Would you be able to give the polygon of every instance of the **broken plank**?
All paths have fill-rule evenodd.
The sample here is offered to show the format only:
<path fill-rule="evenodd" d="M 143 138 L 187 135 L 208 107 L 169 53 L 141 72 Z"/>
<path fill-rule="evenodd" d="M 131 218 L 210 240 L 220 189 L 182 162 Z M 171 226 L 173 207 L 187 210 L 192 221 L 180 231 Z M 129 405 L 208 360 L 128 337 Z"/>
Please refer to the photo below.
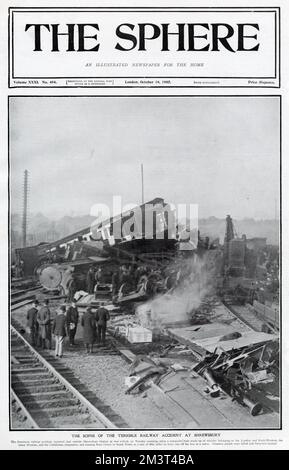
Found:
<path fill-rule="evenodd" d="M 137 356 L 131 351 L 123 346 L 121 343 L 114 338 L 112 337 L 110 337 L 110 339 L 112 343 L 120 353 L 126 360 L 131 363 L 135 361 Z"/>

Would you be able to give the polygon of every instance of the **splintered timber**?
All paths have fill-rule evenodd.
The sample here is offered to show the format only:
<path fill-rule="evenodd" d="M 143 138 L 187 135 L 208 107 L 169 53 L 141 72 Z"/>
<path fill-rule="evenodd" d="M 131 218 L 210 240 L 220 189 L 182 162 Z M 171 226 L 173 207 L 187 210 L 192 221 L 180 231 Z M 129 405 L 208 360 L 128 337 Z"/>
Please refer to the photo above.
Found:
<path fill-rule="evenodd" d="M 115 30 L 116 38 L 115 49 L 122 51 L 136 50 L 141 51 L 147 51 L 149 46 L 156 41 L 162 51 L 217 51 L 226 50 L 231 52 L 244 51 L 258 51 L 260 46 L 258 37 L 259 23 L 239 23 L 234 25 L 223 23 L 178 23 L 174 25 L 167 23 L 158 24 L 148 23 L 140 23 L 136 24 L 124 23 L 117 26 Z M 37 24 L 26 24 L 25 31 L 33 34 L 34 51 L 45 51 L 58 52 L 63 49 L 69 52 L 81 52 L 88 51 L 97 52 L 101 46 L 100 37 L 102 33 L 98 23 L 77 24 Z"/>

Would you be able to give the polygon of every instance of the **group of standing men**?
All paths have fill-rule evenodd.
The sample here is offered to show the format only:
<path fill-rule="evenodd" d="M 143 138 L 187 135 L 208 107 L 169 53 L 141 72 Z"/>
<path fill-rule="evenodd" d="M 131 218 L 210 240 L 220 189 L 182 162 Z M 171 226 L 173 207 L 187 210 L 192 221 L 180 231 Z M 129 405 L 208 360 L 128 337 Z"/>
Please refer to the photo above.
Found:
<path fill-rule="evenodd" d="M 51 318 L 51 314 L 49 306 L 49 301 L 47 298 L 41 307 L 36 299 L 33 304 L 33 307 L 27 311 L 27 325 L 30 330 L 30 341 L 33 346 L 37 346 L 44 349 L 48 346 L 50 350 L 52 347 L 52 333 L 55 337 L 56 349 L 56 356 L 62 356 L 62 347 L 65 335 L 67 335 L 71 346 L 73 346 L 79 318 L 78 311 L 74 301 L 67 309 L 65 305 L 61 306 L 54 319 Z"/>
<path fill-rule="evenodd" d="M 100 344 L 105 345 L 105 339 L 107 326 L 107 322 L 109 319 L 109 311 L 101 305 L 94 313 L 91 307 L 88 307 L 86 311 L 83 315 L 81 320 L 81 324 L 83 328 L 83 339 L 86 349 L 87 353 L 93 353 L 93 344 L 96 342 Z"/>
<path fill-rule="evenodd" d="M 141 276 L 147 272 L 145 267 L 141 266 L 141 267 L 130 265 L 129 266 L 121 265 L 118 269 L 114 270 L 111 276 L 112 292 L 112 297 L 115 298 L 119 292 L 121 287 L 125 285 L 127 290 L 132 290 L 136 287 L 139 280 Z M 91 266 L 87 272 L 86 281 L 86 289 L 89 294 L 93 294 L 98 285 L 105 284 L 106 279 L 108 276 L 106 275 L 101 267 L 96 270 Z"/>
<path fill-rule="evenodd" d="M 35 300 L 32 307 L 27 311 L 27 325 L 30 330 L 30 336 L 31 344 L 45 349 L 48 343 L 49 350 L 52 348 L 52 334 L 55 338 L 55 356 L 61 357 L 63 352 L 63 345 L 64 339 L 67 335 L 71 346 L 75 346 L 75 337 L 79 320 L 78 310 L 75 301 L 71 302 L 69 306 L 62 305 L 57 311 L 56 317 L 52 320 L 49 305 L 49 300 L 45 299 L 43 306 L 39 306 L 39 302 Z M 95 312 L 89 307 L 83 315 L 81 319 L 81 324 L 83 328 L 83 339 L 87 353 L 93 353 L 93 344 L 97 342 L 105 346 L 106 327 L 109 316 L 108 310 L 101 305 Z"/>
<path fill-rule="evenodd" d="M 30 330 L 30 334 L 31 344 L 34 346 L 38 346 L 44 349 L 46 348 L 46 342 L 50 350 L 51 348 L 51 318 L 49 306 L 49 301 L 50 300 L 46 299 L 43 306 L 39 306 L 39 303 L 36 299 L 33 304 L 33 307 L 28 310 L 27 315 L 27 325 Z"/>
<path fill-rule="evenodd" d="M 55 336 L 55 356 L 62 357 L 64 339 L 66 335 L 68 336 L 70 345 L 72 346 L 76 345 L 74 341 L 76 333 L 79 317 L 78 310 L 74 301 L 70 305 L 67 310 L 65 305 L 62 305 L 58 311 L 53 323 L 52 331 Z"/>
<path fill-rule="evenodd" d="M 100 268 L 95 272 L 94 268 L 90 267 L 87 273 L 86 282 L 86 287 L 87 291 L 89 294 L 93 294 L 96 286 L 99 284 L 103 284 L 105 281 L 105 277 L 102 268 Z"/>

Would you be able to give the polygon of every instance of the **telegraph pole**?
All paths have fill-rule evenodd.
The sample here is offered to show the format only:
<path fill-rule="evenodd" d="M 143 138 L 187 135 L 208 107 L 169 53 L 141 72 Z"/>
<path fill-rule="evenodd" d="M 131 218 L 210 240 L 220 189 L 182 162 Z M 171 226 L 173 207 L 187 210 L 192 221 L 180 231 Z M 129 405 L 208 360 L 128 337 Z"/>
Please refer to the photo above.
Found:
<path fill-rule="evenodd" d="M 142 204 L 144 204 L 144 181 L 143 168 L 143 164 L 141 164 L 141 178 L 142 194 Z"/>
<path fill-rule="evenodd" d="M 22 226 L 22 246 L 26 248 L 27 240 L 27 219 L 28 199 L 28 172 L 26 169 L 24 172 L 24 176 L 23 197 L 23 205 Z"/>

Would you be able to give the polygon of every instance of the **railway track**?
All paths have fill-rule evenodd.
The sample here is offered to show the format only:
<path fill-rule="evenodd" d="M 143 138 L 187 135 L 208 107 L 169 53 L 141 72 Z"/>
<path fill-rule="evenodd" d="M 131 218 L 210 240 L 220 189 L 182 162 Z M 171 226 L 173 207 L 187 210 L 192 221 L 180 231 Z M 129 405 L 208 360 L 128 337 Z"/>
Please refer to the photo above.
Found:
<path fill-rule="evenodd" d="M 14 289 L 12 288 L 10 296 L 10 300 L 11 306 L 15 307 L 18 303 L 27 301 L 28 303 L 29 299 L 31 301 L 35 299 L 38 293 L 39 293 L 43 290 L 42 286 L 38 285 L 37 286 L 26 288 L 18 289 Z"/>
<path fill-rule="evenodd" d="M 18 428 L 31 429 L 39 429 L 38 425 L 37 424 L 33 419 L 26 409 L 21 401 L 13 390 L 14 389 L 10 389 L 11 403 L 12 404 L 11 411 L 11 419 L 13 423 L 16 422 L 14 426 L 15 428 L 20 429 Z"/>
<path fill-rule="evenodd" d="M 43 289 L 41 285 L 35 285 L 37 286 L 27 288 L 17 289 L 13 289 L 12 287 L 11 293 L 11 297 L 14 298 L 25 295 L 25 294 L 29 294 L 39 290 Z"/>
<path fill-rule="evenodd" d="M 53 429 L 69 429 L 73 428 L 84 429 L 91 428 L 95 429 L 104 428 L 124 428 L 128 427 L 121 417 L 101 401 L 82 383 L 74 376 L 73 372 L 58 359 L 46 354 L 45 358 L 37 352 L 15 327 L 11 325 L 11 374 L 12 400 L 16 401 L 19 412 L 26 416 L 28 428 Z"/>

